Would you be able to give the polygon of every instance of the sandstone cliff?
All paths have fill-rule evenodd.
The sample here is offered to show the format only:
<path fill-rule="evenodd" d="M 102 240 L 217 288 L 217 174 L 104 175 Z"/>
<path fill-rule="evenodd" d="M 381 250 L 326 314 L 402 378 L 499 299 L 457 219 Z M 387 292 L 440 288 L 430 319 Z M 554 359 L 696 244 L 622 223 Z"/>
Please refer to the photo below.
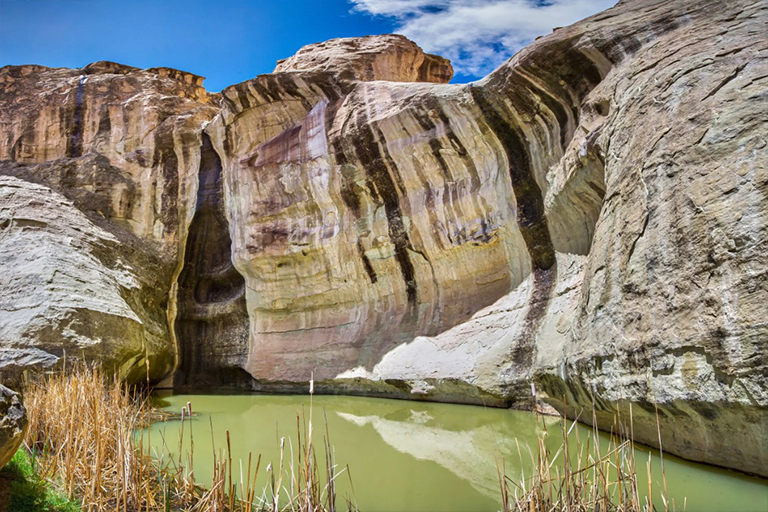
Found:
<path fill-rule="evenodd" d="M 292 57 L 279 61 L 273 73 L 296 71 L 324 71 L 332 73 L 346 80 L 373 81 L 380 80 L 404 82 L 425 82 L 448 83 L 454 73 L 449 60 L 436 55 L 426 54 L 414 43 L 403 36 L 394 34 L 386 35 L 335 39 L 303 47 Z"/>
<path fill-rule="evenodd" d="M 53 363 L 68 346 L 123 368 L 124 375 L 141 376 L 148 355 L 154 380 L 172 374 L 176 387 L 230 385 L 269 390 L 302 391 L 312 371 L 322 391 L 530 407 L 532 381 L 543 399 L 585 421 L 610 427 L 614 410 L 632 403 L 637 440 L 657 446 L 656 406 L 665 450 L 690 458 L 768 476 L 768 359 L 764 305 L 768 302 L 766 242 L 768 180 L 765 135 L 768 64 L 764 36 L 768 7 L 761 1 L 633 0 L 534 42 L 481 82 L 449 85 L 450 65 L 393 36 L 332 41 L 307 47 L 269 74 L 226 88 L 219 97 L 205 93 L 199 77 L 169 69 L 141 70 L 101 62 L 79 70 L 13 67 L 0 69 L 0 150 L 5 234 L 0 243 L 4 271 L 0 283 L 3 358 L 21 367 L 31 360 Z"/>
<path fill-rule="evenodd" d="M 168 314 L 173 315 L 173 299 L 169 302 L 169 290 L 181 268 L 180 253 L 194 205 L 188 204 L 196 189 L 202 139 L 201 126 L 216 114 L 215 99 L 201 87 L 202 78 L 166 68 L 143 70 L 108 62 L 98 62 L 79 70 L 45 68 L 40 66 L 10 66 L 0 69 L 0 175 L 0 263 L 0 358 L 3 374 L 12 377 L 16 368 L 53 365 L 65 355 L 97 358 L 129 380 L 144 379 L 148 359 L 151 377 L 158 380 L 174 368 L 175 346 L 168 328 Z"/>

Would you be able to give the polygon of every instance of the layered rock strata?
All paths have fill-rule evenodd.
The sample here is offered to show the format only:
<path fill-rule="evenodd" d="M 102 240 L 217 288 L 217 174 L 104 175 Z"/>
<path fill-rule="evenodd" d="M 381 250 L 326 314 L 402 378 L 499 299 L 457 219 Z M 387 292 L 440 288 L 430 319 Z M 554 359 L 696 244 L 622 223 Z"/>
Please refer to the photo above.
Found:
<path fill-rule="evenodd" d="M 763 35 L 768 9 L 763 1 L 629 1 L 536 41 L 479 83 L 445 84 L 451 68 L 398 36 L 334 41 L 306 47 L 277 70 L 223 90 L 219 99 L 200 88 L 200 77 L 169 69 L 137 70 L 98 62 L 81 70 L 52 70 L 28 66 L 0 70 L 0 121 L 9 134 L 0 146 L 4 187 L 33 190 L 51 204 L 38 209 L 51 214 L 35 223 L 12 224 L 15 234 L 64 246 L 64 240 L 78 240 L 60 253 L 102 277 L 82 308 L 49 283 L 36 286 L 58 300 L 65 315 L 45 307 L 32 318 L 49 330 L 21 331 L 1 341 L 8 350 L 39 349 L 58 358 L 55 345 L 117 347 L 116 323 L 133 322 L 132 348 L 118 358 L 138 373 L 145 358 L 138 349 L 157 354 L 153 379 L 172 374 L 176 386 L 238 385 L 263 391 L 303 391 L 311 375 L 316 379 L 316 390 L 523 407 L 532 406 L 531 383 L 540 397 L 571 416 L 611 429 L 616 409 L 633 404 L 635 439 L 685 457 L 768 476 L 768 353 L 763 309 L 767 301 L 765 116 L 768 66 Z M 16 276 L 38 275 L 20 255 L 6 248 L 9 269 L 0 289 L 11 291 L 0 317 L 22 325 L 16 306 L 26 295 Z M 58 215 L 74 217 L 83 225 L 67 238 L 57 241 L 50 227 Z M 83 334 L 81 321 L 67 323 L 83 310 L 105 329 L 99 336 Z M 38 206 L 13 191 L 18 205 L 3 210 L 8 217 Z M 67 293 L 83 287 L 72 277 Z M 38 332 L 52 332 L 50 344 Z"/>
<path fill-rule="evenodd" d="M 56 365 L 64 356 L 96 358 L 130 381 L 145 380 L 148 362 L 151 379 L 160 379 L 175 367 L 175 346 L 167 317 L 174 312 L 175 294 L 169 294 L 180 268 L 187 227 L 193 213 L 202 140 L 201 127 L 217 113 L 216 99 L 201 87 L 201 77 L 167 68 L 144 70 L 109 62 L 98 62 L 77 70 L 36 66 L 8 66 L 0 69 L 0 176 L 0 261 L 0 358 L 3 378 L 14 378 L 23 367 Z"/>

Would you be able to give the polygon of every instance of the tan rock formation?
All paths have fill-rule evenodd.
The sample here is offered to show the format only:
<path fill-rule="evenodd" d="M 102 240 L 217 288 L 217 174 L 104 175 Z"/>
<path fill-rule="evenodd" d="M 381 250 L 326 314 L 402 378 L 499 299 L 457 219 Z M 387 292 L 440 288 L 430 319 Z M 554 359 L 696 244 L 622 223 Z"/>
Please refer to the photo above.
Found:
<path fill-rule="evenodd" d="M 768 356 L 763 306 L 768 302 L 765 123 L 768 65 L 763 34 L 768 14 L 764 1 L 634 0 L 537 40 L 481 82 L 464 85 L 437 83 L 449 80 L 448 68 L 399 36 L 356 38 L 308 46 L 271 73 L 224 89 L 218 111 L 195 75 L 161 69 L 144 71 L 112 63 L 97 63 L 80 70 L 51 70 L 31 65 L 0 70 L 0 121 L 9 135 L 0 142 L 0 173 L 19 177 L 1 182 L 13 191 L 13 208 L 36 223 L 6 223 L 27 247 L 36 236 L 98 278 L 90 295 L 117 309 L 120 297 L 140 321 L 136 337 L 166 356 L 174 345 L 179 353 L 173 382 L 180 387 L 230 384 L 270 390 L 301 391 L 313 371 L 320 391 L 531 407 L 531 381 L 546 400 L 590 422 L 593 404 L 599 426 L 610 427 L 616 407 L 634 403 L 635 439 L 657 446 L 656 408 L 664 449 L 685 457 L 768 476 Z M 13 271 L 0 284 L 9 299 L 0 317 L 19 318 L 13 307 L 27 298 L 16 277 L 38 273 L 0 240 L 0 253 Z M 57 217 L 78 219 L 86 233 L 73 233 L 70 248 L 57 235 Z M 77 343 L 56 314 L 40 314 L 60 338 Z M 110 334 L 128 317 L 100 312 L 96 317 Z M 33 331 L 2 342 L 38 347 Z M 58 298 L 57 308 L 77 308 L 67 293 Z M 41 215 L 28 197 L 45 197 Z"/>
<path fill-rule="evenodd" d="M 659 401 L 664 448 L 688 457 L 765 474 L 764 449 L 747 453 L 731 445 L 736 436 L 741 446 L 766 446 L 765 330 L 756 305 L 765 303 L 760 281 L 766 262 L 761 250 L 764 208 L 759 207 L 765 185 L 759 129 L 765 62 L 758 27 L 767 18 L 760 2 L 670 2 L 630 2 L 537 41 L 479 84 L 462 86 L 353 81 L 339 73 L 313 71 L 267 75 L 225 89 L 222 112 L 207 129 L 222 159 L 232 232 L 234 264 L 245 278 L 250 340 L 246 368 L 260 387 L 288 389 L 313 371 L 328 389 L 429 399 L 525 405 L 532 376 L 554 404 L 566 393 L 573 408 L 599 406 L 598 423 L 609 425 L 614 401 L 623 397 L 637 403 L 635 435 L 644 442 L 657 445 L 652 403 Z M 730 281 L 710 286 L 701 273 L 723 280 L 718 261 L 728 262 Z"/>
<path fill-rule="evenodd" d="M 462 94 L 466 107 L 452 103 L 460 88 L 449 87 L 449 96 L 436 96 L 434 86 L 385 82 L 348 84 L 326 74 L 279 74 L 263 76 L 225 90 L 222 114 L 207 128 L 222 157 L 232 230 L 234 264 L 246 280 L 246 296 L 251 324 L 251 344 L 246 368 L 256 379 L 305 381 L 313 368 L 321 381 L 357 367 L 372 369 L 386 352 L 418 335 L 434 335 L 457 324 L 519 285 L 530 271 L 530 262 L 509 201 L 509 176 L 498 171 L 499 149 L 483 137 L 468 93 Z M 466 124 L 464 139 L 450 128 L 442 101 Z M 432 118 L 422 106 L 432 104 Z"/>
<path fill-rule="evenodd" d="M 202 139 L 200 127 L 216 113 L 215 100 L 200 85 L 200 77 L 166 68 L 145 71 L 115 63 L 97 62 L 79 70 L 46 68 L 39 66 L 10 66 L 0 69 L 0 174 L 18 178 L 2 178 L 0 210 L 0 254 L 3 262 L 0 283 L 0 357 L 5 378 L 13 377 L 15 367 L 55 364 L 65 353 L 99 358 L 129 380 L 145 378 L 147 356 L 153 378 L 159 379 L 174 367 L 175 350 L 167 320 L 168 311 L 174 311 L 175 292 L 169 301 L 170 289 L 181 266 L 179 260 L 194 205 Z"/>
<path fill-rule="evenodd" d="M 573 233 L 572 212 L 581 209 L 582 194 L 567 191 L 603 168 L 606 192 L 597 218 L 571 327 L 562 343 L 537 341 L 541 367 L 538 379 L 556 405 L 566 395 L 571 415 L 597 401 L 598 424 L 608 427 L 615 407 L 611 402 L 634 403 L 635 438 L 647 444 L 659 444 L 654 403 L 658 404 L 663 449 L 694 459 L 768 476 L 768 327 L 764 319 L 768 290 L 765 285 L 768 172 L 765 132 L 768 62 L 762 31 L 768 19 L 768 5 L 760 2 L 706 2 L 626 3 L 588 22 L 565 30 L 563 36 L 585 41 L 603 18 L 613 26 L 627 26 L 628 32 L 612 31 L 633 53 L 613 66 L 602 82 L 586 97 L 578 143 L 549 174 L 550 183 L 560 183 L 562 200 L 553 186 L 547 194 L 552 213 L 547 214 L 555 244 L 571 241 L 562 233 Z M 661 24 L 649 34 L 628 31 L 654 17 Z"/>
<path fill-rule="evenodd" d="M 346 80 L 372 81 L 381 80 L 403 82 L 423 82 L 448 83 L 454 74 L 449 60 L 439 56 L 425 53 L 414 43 L 403 36 L 395 34 L 387 35 L 344 38 L 335 39 L 302 47 L 294 56 L 279 61 L 273 73 L 324 71 Z"/>

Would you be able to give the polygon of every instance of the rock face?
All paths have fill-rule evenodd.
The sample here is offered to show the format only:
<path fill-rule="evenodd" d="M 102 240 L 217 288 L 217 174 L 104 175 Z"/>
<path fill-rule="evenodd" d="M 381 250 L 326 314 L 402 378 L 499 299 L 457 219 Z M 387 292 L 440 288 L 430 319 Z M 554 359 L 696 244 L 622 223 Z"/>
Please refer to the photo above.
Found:
<path fill-rule="evenodd" d="M 768 217 L 768 154 L 765 149 L 768 59 L 760 28 L 768 19 L 768 6 L 763 2 L 735 2 L 720 12 L 721 3 L 662 3 L 646 5 L 630 14 L 636 4 L 628 2 L 580 27 L 587 33 L 604 18 L 613 23 L 640 23 L 661 16 L 652 34 L 640 32 L 617 34 L 625 47 L 637 45 L 632 57 L 615 64 L 583 104 L 595 113 L 582 117 L 578 151 L 568 152 L 548 176 L 553 186 L 544 200 L 551 205 L 550 228 L 556 251 L 572 249 L 573 212 L 581 209 L 582 193 L 568 192 L 603 167 L 605 193 L 584 267 L 570 327 L 556 343 L 542 331 L 537 342 L 537 380 L 560 409 L 566 396 L 570 417 L 583 410 L 582 419 L 590 423 L 592 403 L 596 404 L 598 424 L 608 428 L 618 401 L 625 415 L 633 402 L 635 437 L 645 443 L 657 445 L 656 402 L 663 449 L 697 460 L 768 475 L 768 325 L 765 321 Z"/>
<path fill-rule="evenodd" d="M 183 268 L 178 280 L 178 311 L 175 322 L 180 358 L 178 369 L 174 376 L 174 387 L 181 388 L 211 386 L 235 386 L 249 382 L 247 374 L 239 367 L 248 344 L 248 319 L 245 300 L 245 281 L 232 264 L 231 253 L 232 244 L 223 199 L 222 166 L 208 136 L 204 134 L 201 152 L 199 182 L 195 213 L 189 228 Z"/>
<path fill-rule="evenodd" d="M 319 391 L 530 407 L 532 381 L 543 399 L 572 415 L 610 429 L 615 411 L 633 404 L 635 439 L 657 446 L 660 439 L 665 450 L 688 458 L 768 476 L 768 357 L 764 305 L 768 303 L 766 109 L 768 62 L 763 34 L 768 10 L 761 1 L 634 0 L 539 39 L 482 81 L 467 85 L 442 83 L 450 78 L 449 65 L 398 36 L 355 38 L 306 47 L 271 73 L 224 89 L 220 98 L 205 93 L 197 76 L 169 69 L 142 70 L 101 62 L 79 70 L 53 70 L 31 66 L 0 70 L 0 122 L 9 134 L 0 149 L 0 172 L 14 202 L 1 210 L 16 241 L 0 249 L 10 271 L 0 278 L 1 320 L 22 327 L 22 310 L 42 326 L 1 339 L 7 357 L 59 357 L 62 346 L 82 346 L 139 376 L 147 353 L 156 379 L 172 374 L 175 387 L 226 385 L 273 391 L 303 391 L 312 373 Z M 13 247 L 28 247 L 36 238 L 57 249 L 61 263 L 80 270 L 40 280 L 28 295 L 19 283 L 41 273 Z M 16 306 L 36 296 L 38 310 Z M 81 226 L 63 237 L 59 231 L 70 225 Z M 115 334 L 134 333 L 123 343 Z"/>
<path fill-rule="evenodd" d="M 449 60 L 439 56 L 425 53 L 413 42 L 401 35 L 391 34 L 387 35 L 345 38 L 335 39 L 302 47 L 294 56 L 279 61 L 273 73 L 300 71 L 321 71 L 333 73 L 346 80 L 373 81 L 381 80 L 403 82 L 425 82 L 448 83 L 454 74 Z"/>
<path fill-rule="evenodd" d="M 0 468 L 4 467 L 11 459 L 21 444 L 27 429 L 27 420 L 26 411 L 21 401 L 20 395 L 0 384 Z"/>
<path fill-rule="evenodd" d="M 175 293 L 169 293 L 181 266 L 186 229 L 195 207 L 188 203 L 196 193 L 202 141 L 201 126 L 216 114 L 215 99 L 200 86 L 201 77 L 165 68 L 144 71 L 111 62 L 98 62 L 79 70 L 45 68 L 40 66 L 10 66 L 0 69 L 0 176 L 0 259 L 3 271 L 0 277 L 0 364 L 4 378 L 13 378 L 20 367 L 54 365 L 66 354 L 96 358 L 128 380 L 144 379 L 148 359 L 151 377 L 158 380 L 175 368 L 175 347 L 166 316 L 175 308 Z"/>

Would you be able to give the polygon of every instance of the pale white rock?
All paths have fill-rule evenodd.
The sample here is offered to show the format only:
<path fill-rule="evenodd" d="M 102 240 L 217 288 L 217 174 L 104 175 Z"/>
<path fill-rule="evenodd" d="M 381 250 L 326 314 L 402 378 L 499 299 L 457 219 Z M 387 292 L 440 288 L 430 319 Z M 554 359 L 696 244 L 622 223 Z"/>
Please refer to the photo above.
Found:
<path fill-rule="evenodd" d="M 71 358 L 84 355 L 101 360 L 106 367 L 118 371 L 126 378 L 138 369 L 124 362 L 129 361 L 134 365 L 148 356 L 154 361 L 166 358 L 169 347 L 166 339 L 156 334 L 160 327 L 145 324 L 125 299 L 140 292 L 138 276 L 133 275 L 118 260 L 111 262 L 103 256 L 105 251 L 114 251 L 120 246 L 116 238 L 93 223 L 66 198 L 44 186 L 12 177 L 0 176 L 0 281 L 0 360 L 3 364 L 2 373 L 13 375 L 14 370 L 32 366 L 50 367 L 69 352 Z"/>

